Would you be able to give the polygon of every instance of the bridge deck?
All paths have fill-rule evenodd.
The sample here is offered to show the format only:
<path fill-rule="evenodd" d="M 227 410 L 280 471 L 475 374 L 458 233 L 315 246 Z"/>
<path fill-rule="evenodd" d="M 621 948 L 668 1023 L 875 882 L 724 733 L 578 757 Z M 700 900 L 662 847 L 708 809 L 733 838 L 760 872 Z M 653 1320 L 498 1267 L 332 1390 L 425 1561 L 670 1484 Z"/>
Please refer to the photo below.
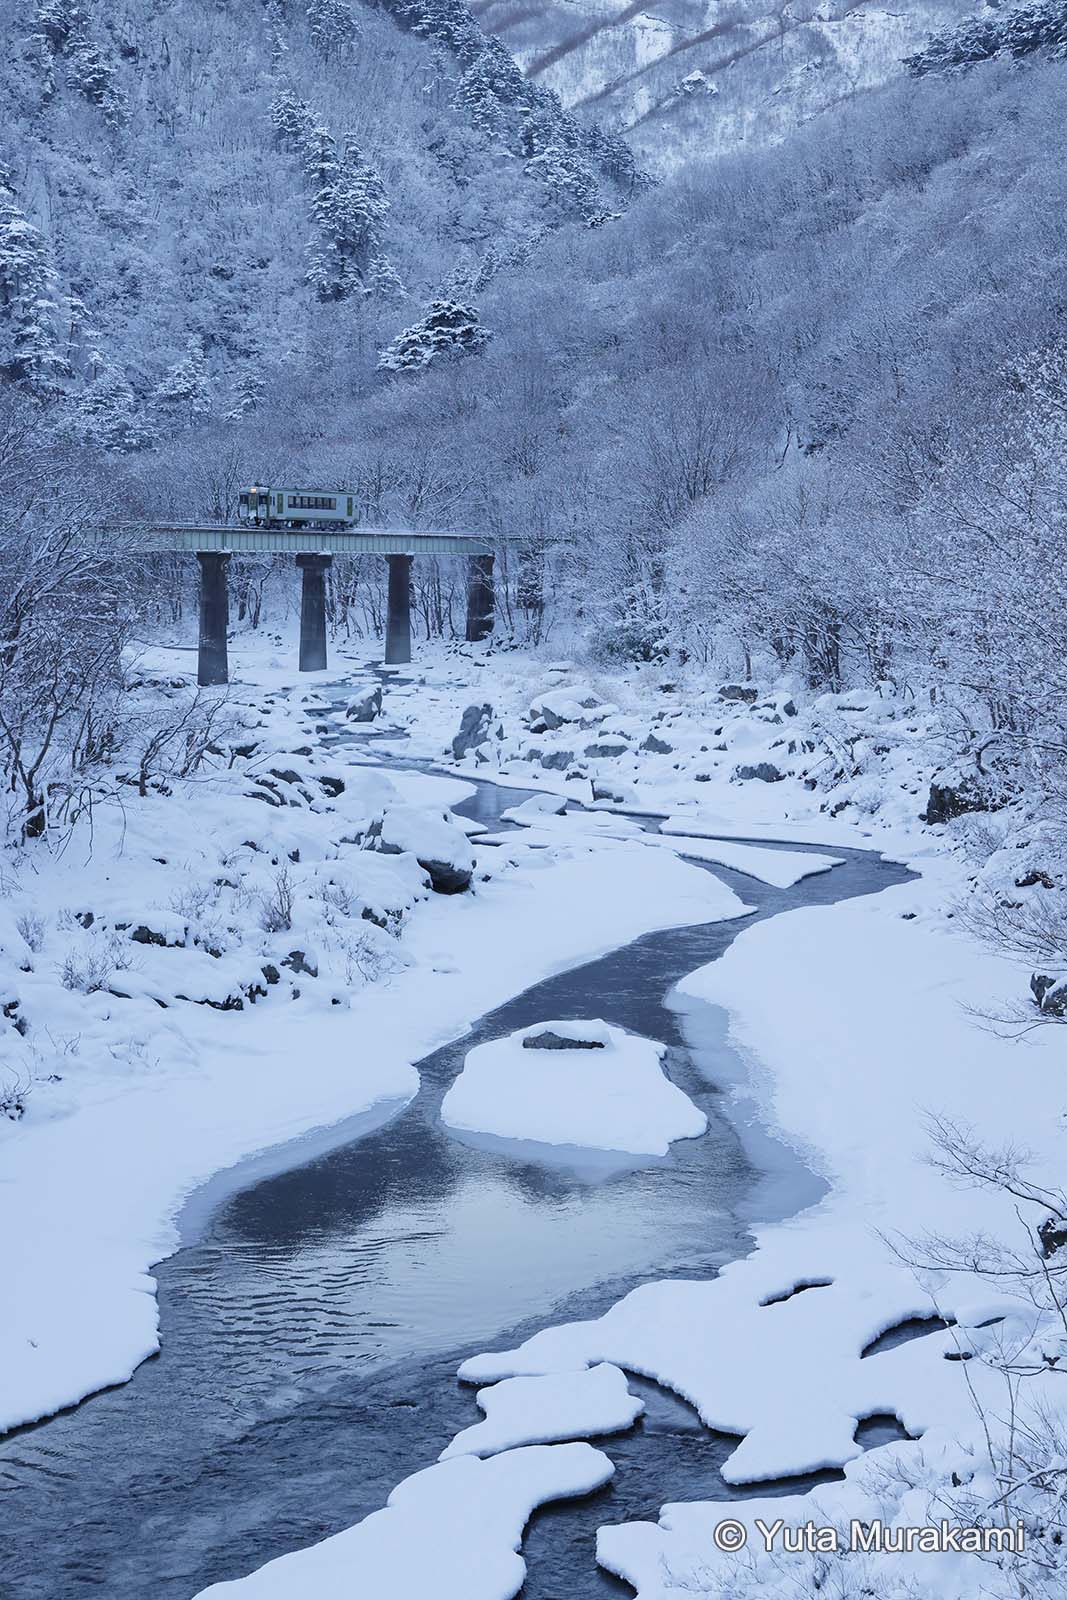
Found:
<path fill-rule="evenodd" d="M 235 554 L 392 554 L 467 555 L 491 554 L 497 542 L 477 534 L 434 531 L 424 532 L 374 528 L 293 530 L 221 525 L 115 523 L 95 531 L 96 542 L 107 547 L 138 552 L 231 552 Z"/>

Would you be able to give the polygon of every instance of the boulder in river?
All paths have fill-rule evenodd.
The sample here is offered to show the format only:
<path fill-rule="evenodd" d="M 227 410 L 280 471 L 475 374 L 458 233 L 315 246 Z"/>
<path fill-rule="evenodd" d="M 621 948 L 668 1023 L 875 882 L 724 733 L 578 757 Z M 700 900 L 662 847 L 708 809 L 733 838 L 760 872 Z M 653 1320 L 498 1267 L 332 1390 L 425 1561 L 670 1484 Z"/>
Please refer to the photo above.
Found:
<path fill-rule="evenodd" d="M 1056 978 L 1048 975 L 1033 973 L 1030 979 L 1030 988 L 1036 1004 L 1043 1015 L 1060 1019 L 1067 1017 L 1067 980 L 1062 977 Z"/>
<path fill-rule="evenodd" d="M 463 711 L 460 727 L 452 742 L 452 754 L 454 760 L 459 761 L 489 738 L 493 715 L 493 707 L 488 703 L 470 705 Z"/>
<path fill-rule="evenodd" d="M 589 687 L 580 685 L 569 689 L 553 690 L 538 697 L 529 704 L 528 725 L 532 732 L 554 731 L 567 723 L 579 723 L 587 726 L 608 714 L 613 708 L 607 705 Z"/>
<path fill-rule="evenodd" d="M 382 708 L 382 687 L 377 685 L 359 691 L 347 701 L 345 713 L 346 719 L 361 723 L 370 723 L 380 715 Z"/>

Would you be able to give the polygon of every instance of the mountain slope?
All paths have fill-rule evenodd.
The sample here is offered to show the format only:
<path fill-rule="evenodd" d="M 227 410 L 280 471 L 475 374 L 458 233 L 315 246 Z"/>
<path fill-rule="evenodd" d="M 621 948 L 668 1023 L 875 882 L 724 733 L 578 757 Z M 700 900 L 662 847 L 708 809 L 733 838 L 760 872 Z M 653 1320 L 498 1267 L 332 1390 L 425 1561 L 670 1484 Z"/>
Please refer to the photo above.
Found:
<path fill-rule="evenodd" d="M 589 111 L 631 140 L 643 160 L 659 171 L 691 156 L 774 139 L 859 90 L 879 84 L 899 72 L 901 58 L 922 44 L 927 35 L 975 9 L 965 0 L 910 0 L 900 6 L 838 0 L 807 0 L 775 7 L 763 0 L 668 0 L 662 5 L 629 0 L 553 0 L 535 7 L 523 0 L 491 0 L 478 11 L 484 27 L 500 34 L 534 80 L 555 90 L 567 106 Z"/>

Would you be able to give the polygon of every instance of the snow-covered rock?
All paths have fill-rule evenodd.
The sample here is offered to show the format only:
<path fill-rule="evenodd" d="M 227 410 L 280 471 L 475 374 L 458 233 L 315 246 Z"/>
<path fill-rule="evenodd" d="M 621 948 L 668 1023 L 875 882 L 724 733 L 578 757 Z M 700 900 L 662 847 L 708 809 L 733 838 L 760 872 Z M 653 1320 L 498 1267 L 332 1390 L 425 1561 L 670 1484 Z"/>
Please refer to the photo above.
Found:
<path fill-rule="evenodd" d="M 664 1045 L 602 1022 L 548 1021 L 476 1047 L 466 1057 L 464 1068 L 444 1098 L 441 1115 L 447 1127 L 549 1144 L 650 1155 L 666 1155 L 672 1140 L 702 1135 L 707 1125 L 705 1114 L 663 1074 Z M 572 1048 L 533 1048 L 539 1035 L 554 1035 L 574 1041 Z"/>
<path fill-rule="evenodd" d="M 382 688 L 376 685 L 367 687 L 350 697 L 346 705 L 345 713 L 346 719 L 361 723 L 370 723 L 378 717 L 382 709 Z"/>
<path fill-rule="evenodd" d="M 530 703 L 528 714 L 529 725 L 532 731 L 554 730 L 567 723 L 592 723 L 617 711 L 618 707 L 604 702 L 592 689 L 585 685 L 574 685 L 568 688 L 554 689 L 536 696 Z"/>
<path fill-rule="evenodd" d="M 385 811 L 380 821 L 372 824 L 367 837 L 367 847 L 388 854 L 411 853 L 429 875 L 434 889 L 438 893 L 450 894 L 462 892 L 470 886 L 474 868 L 474 856 L 466 834 L 448 812 L 436 814 L 411 806 L 394 806 Z"/>
<path fill-rule="evenodd" d="M 451 745 L 453 759 L 459 761 L 489 738 L 492 726 L 493 710 L 489 703 L 470 705 L 464 710 L 459 730 L 452 740 Z"/>

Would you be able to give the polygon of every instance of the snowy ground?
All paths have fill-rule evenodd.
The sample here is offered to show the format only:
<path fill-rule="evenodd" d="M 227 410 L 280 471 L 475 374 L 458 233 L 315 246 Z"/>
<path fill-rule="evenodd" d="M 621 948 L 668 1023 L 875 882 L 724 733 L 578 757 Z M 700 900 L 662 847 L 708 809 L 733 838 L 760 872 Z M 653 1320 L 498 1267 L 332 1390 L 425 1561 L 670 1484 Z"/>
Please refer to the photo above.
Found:
<path fill-rule="evenodd" d="M 971 872 L 957 845 L 965 829 L 924 829 L 918 820 L 938 753 L 913 704 L 847 695 L 804 706 L 790 684 L 745 696 L 634 679 L 580 684 L 574 670 L 460 653 L 430 667 L 417 695 L 400 687 L 386 696 L 386 716 L 411 736 L 399 749 L 441 757 L 467 705 L 485 734 L 456 764 L 502 781 L 668 820 L 655 847 L 619 821 L 558 817 L 551 801 L 520 808 L 527 844 L 548 854 L 559 839 L 587 838 L 610 860 L 622 848 L 668 861 L 668 841 L 704 839 L 708 856 L 773 882 L 832 865 L 709 839 L 876 845 L 915 866 L 921 879 L 873 898 L 795 912 L 743 929 L 724 958 L 680 986 L 691 1002 L 722 1006 L 751 1070 L 732 1090 L 737 1117 L 756 1116 L 829 1181 L 827 1197 L 789 1222 L 758 1228 L 753 1253 L 709 1282 L 649 1282 L 594 1321 L 546 1329 L 515 1350 L 471 1356 L 460 1375 L 478 1385 L 486 1421 L 457 1435 L 441 1466 L 458 1467 L 472 1447 L 505 1472 L 540 1445 L 559 1466 L 553 1493 L 576 1492 L 555 1440 L 622 1426 L 626 1400 L 614 1371 L 646 1374 L 692 1401 L 708 1425 L 738 1436 L 723 1476 L 754 1491 L 749 1499 L 665 1507 L 658 1521 L 601 1529 L 598 1559 L 651 1600 L 687 1595 L 939 1597 L 1062 1593 L 1055 1507 L 1067 1433 L 1055 1370 L 1067 1347 L 1061 1321 L 1048 1313 L 1045 1272 L 1032 1230 L 1041 1217 L 1041 1187 L 1018 1198 L 999 1184 L 960 1180 L 959 1164 L 1007 1171 L 1002 1152 L 1014 1146 L 1030 1184 L 1052 1186 L 1063 1163 L 1064 1034 L 1051 1028 L 1018 1045 L 978 1019 L 1013 1003 L 1020 971 L 979 947 L 951 917 Z M 334 1539 L 216 1592 L 299 1596 L 315 1586 Z M 522 1571 L 500 1565 L 513 1528 L 467 1529 L 483 1559 L 465 1593 L 511 1597 Z M 860 1529 L 932 1528 L 945 1549 L 849 1551 L 853 1518 Z M 1012 1529 L 1026 1518 L 1031 1553 L 969 1554 L 958 1528 Z M 807 1495 L 760 1498 L 759 1482 L 828 1467 L 845 1474 Z M 366 1580 L 362 1540 L 377 1541 L 374 1517 L 347 1534 L 347 1595 L 380 1593 Z M 910 1436 L 864 1454 L 854 1436 L 862 1418 L 891 1414 Z M 430 1499 L 418 1525 L 433 1538 L 438 1466 L 409 1479 L 396 1495 Z M 1039 845 L 1009 839 L 1005 821 L 989 843 L 1027 867 Z M 400 1562 L 387 1585 L 394 1600 L 427 1592 Z M 826 1529 L 820 1545 L 797 1549 L 804 1524 Z"/>

